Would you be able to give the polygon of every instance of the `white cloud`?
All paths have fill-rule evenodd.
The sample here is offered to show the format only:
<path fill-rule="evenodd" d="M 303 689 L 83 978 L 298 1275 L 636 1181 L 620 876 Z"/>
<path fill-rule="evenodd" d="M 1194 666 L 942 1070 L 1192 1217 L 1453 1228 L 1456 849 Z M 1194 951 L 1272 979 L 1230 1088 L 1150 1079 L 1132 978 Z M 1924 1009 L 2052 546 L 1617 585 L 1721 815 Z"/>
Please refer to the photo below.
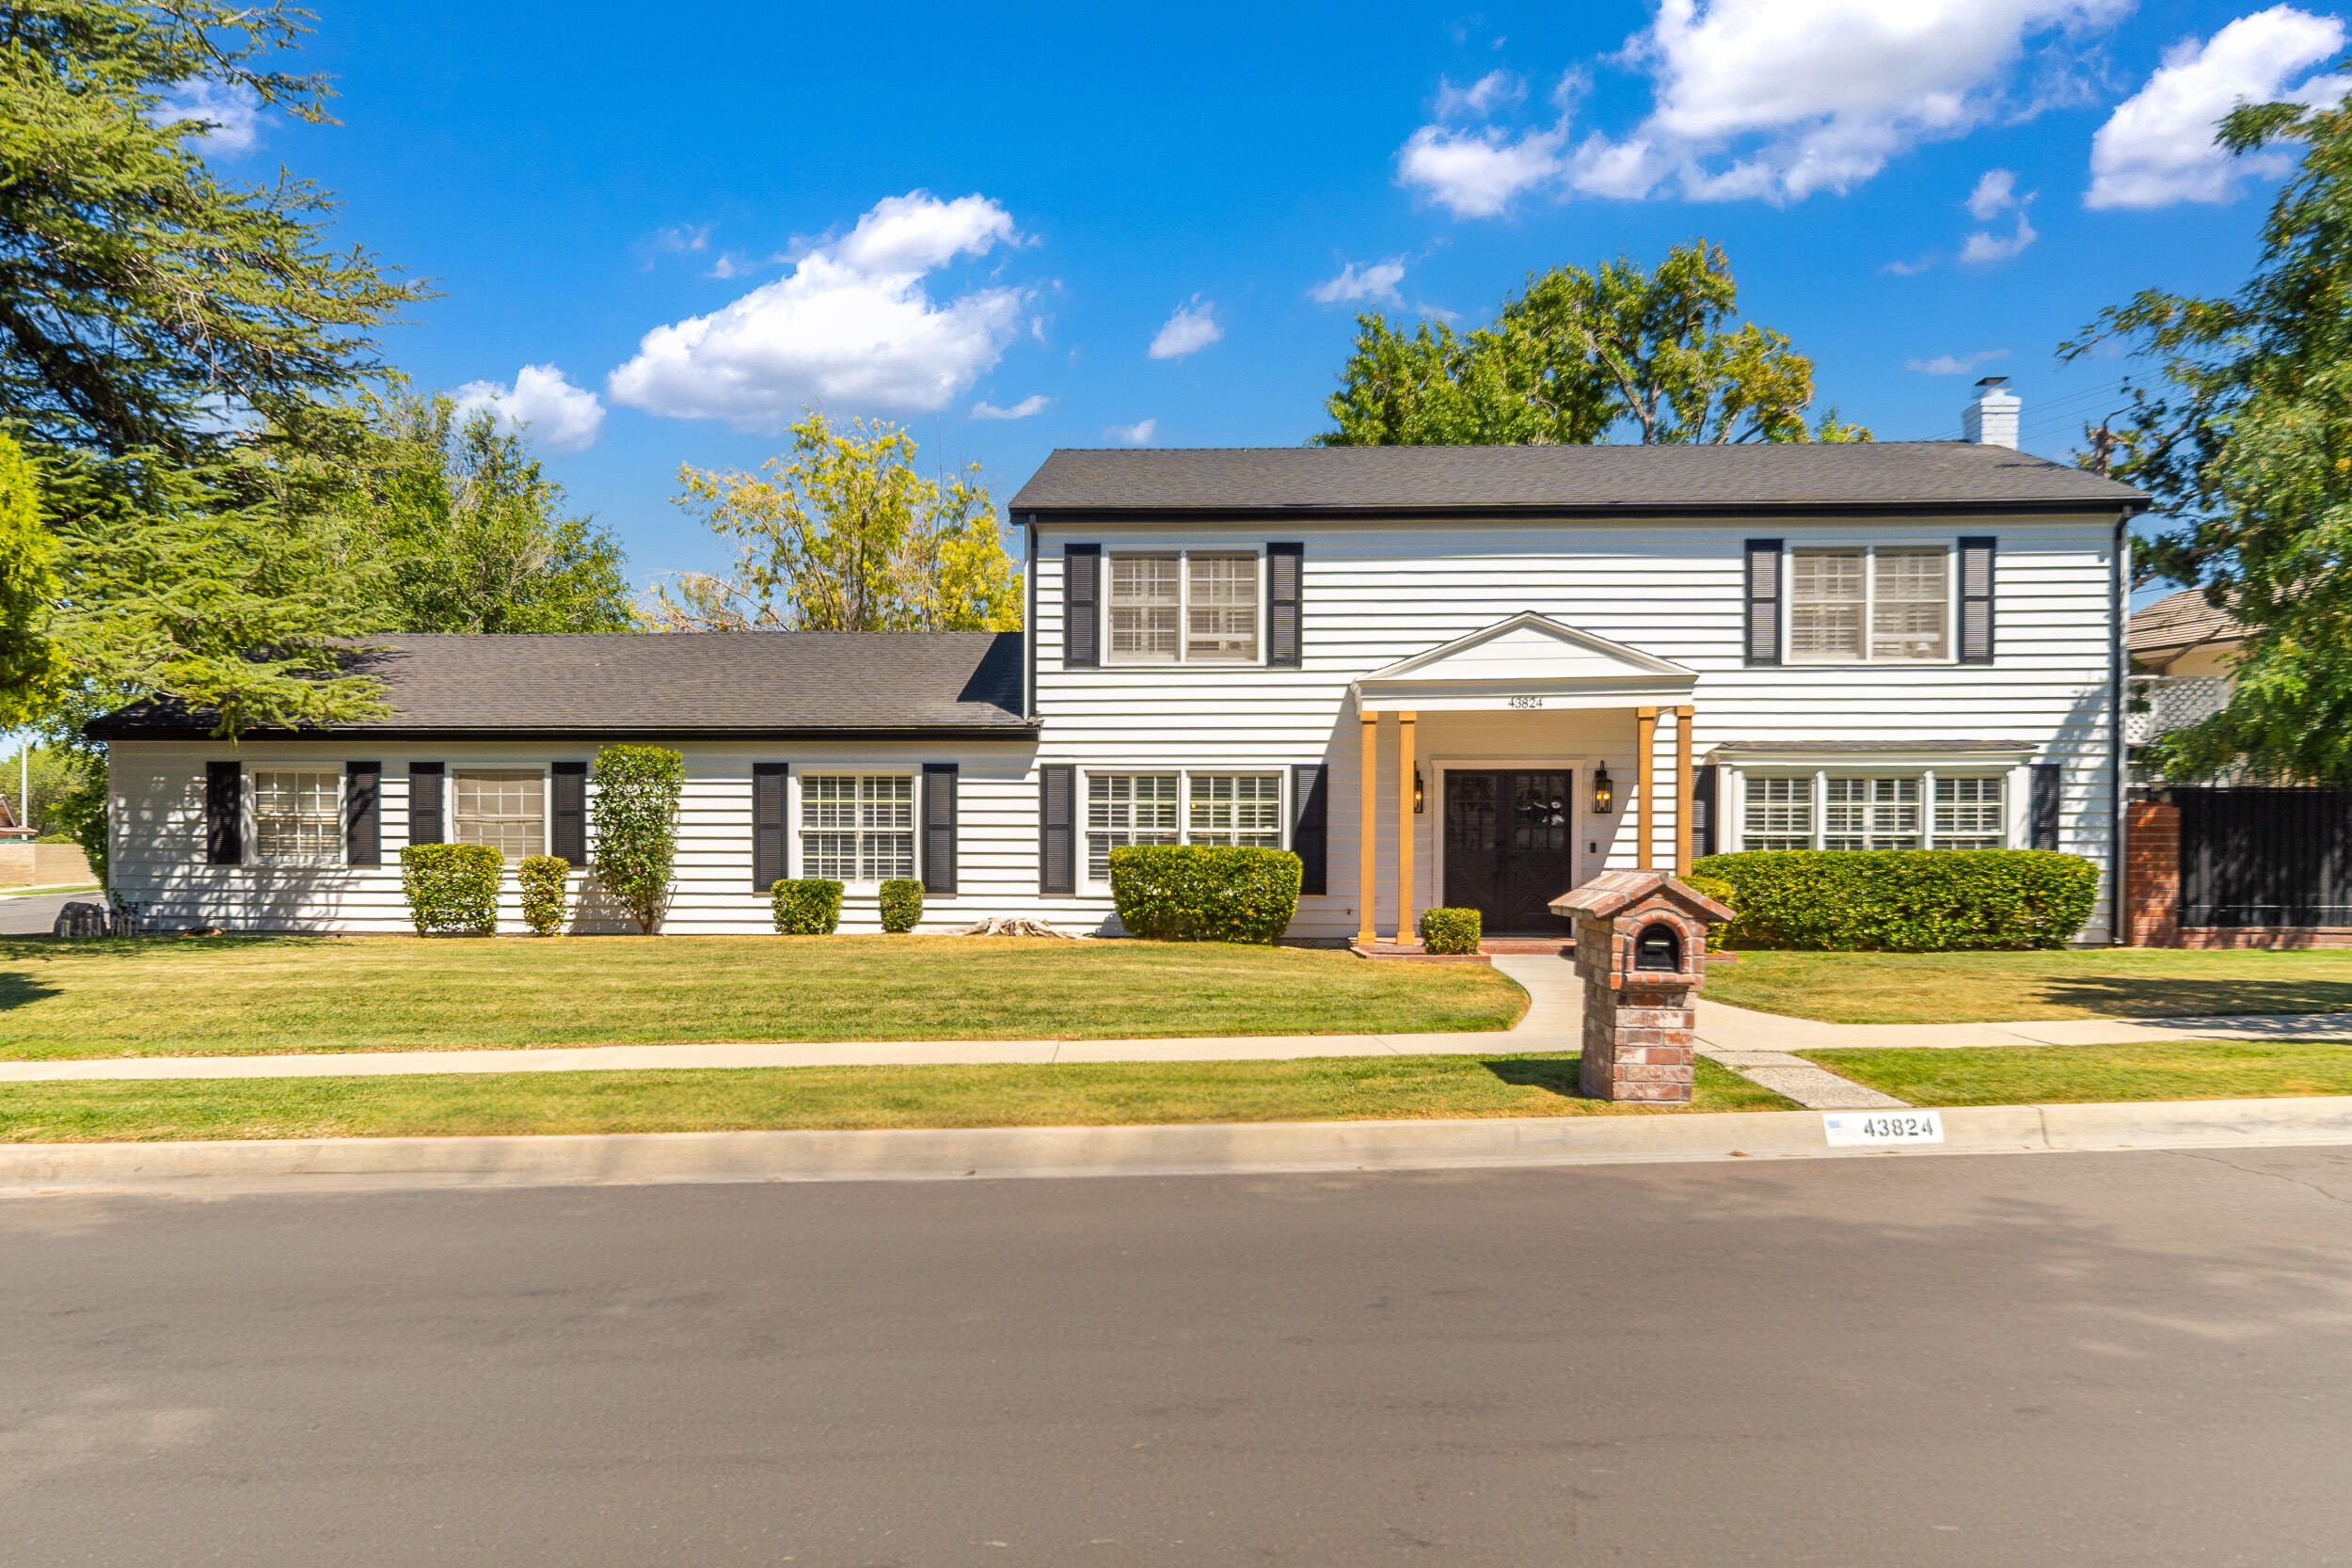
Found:
<path fill-rule="evenodd" d="M 1148 351 L 1149 357 L 1155 359 L 1181 359 L 1221 340 L 1223 331 L 1214 319 L 1214 305 L 1196 296 L 1190 302 L 1178 308 L 1153 337 Z"/>
<path fill-rule="evenodd" d="M 1341 274 L 1309 290 L 1309 298 L 1324 304 L 1377 300 L 1401 308 L 1404 302 L 1397 287 L 1406 274 L 1406 262 L 1401 257 L 1375 263 L 1345 263 Z"/>
<path fill-rule="evenodd" d="M 2344 23 L 2280 5 L 2231 22 L 2201 46 L 2192 38 L 2176 44 L 2139 91 L 2119 105 L 2094 136 L 2091 154 L 2092 182 L 2083 200 L 2088 208 L 2155 208 L 2182 201 L 2219 203 L 2233 199 L 2244 177 L 2282 173 L 2290 165 L 2283 153 L 2268 152 L 2234 159 L 2214 143 L 2218 120 L 2239 104 L 2282 101 L 2331 104 L 2352 86 L 2344 77 L 2318 76 L 2290 87 L 2292 79 L 2337 54 L 2344 45 Z"/>
<path fill-rule="evenodd" d="M 490 381 L 474 381 L 457 388 L 453 395 L 462 419 L 485 408 L 494 412 L 502 433 L 527 431 L 532 442 L 545 451 L 564 452 L 583 451 L 596 441 L 607 410 L 594 392 L 572 384 L 555 365 L 523 366 L 512 386 Z"/>
<path fill-rule="evenodd" d="M 1522 192 L 1550 182 L 1564 171 L 1565 131 L 1526 132 L 1514 138 L 1499 128 L 1457 132 L 1439 125 L 1424 125 L 1415 132 L 1398 154 L 1398 183 L 1419 190 L 1461 217 L 1497 216 Z"/>
<path fill-rule="evenodd" d="M 1935 257 L 1932 252 L 1909 261 L 1899 260 L 1885 264 L 1880 271 L 1898 277 L 1916 276 L 1929 270 L 1935 264 Z"/>
<path fill-rule="evenodd" d="M 1000 407 L 985 401 L 976 403 L 969 414 L 970 419 L 985 420 L 1009 420 L 1025 419 L 1038 414 L 1049 405 L 1052 400 L 1043 394 L 1034 394 L 1009 407 Z"/>
<path fill-rule="evenodd" d="M 1006 209 L 978 195 L 945 202 L 921 190 L 880 201 L 840 240 L 818 243 L 801 256 L 789 275 L 760 286 L 716 312 L 657 327 L 644 336 L 637 354 L 607 377 L 612 401 L 672 417 L 721 419 L 748 431 L 780 429 L 803 405 L 821 401 L 903 411 L 938 411 L 995 365 L 1011 338 L 1023 329 L 1026 291 L 1010 287 L 979 288 L 936 304 L 924 286 L 927 276 L 952 261 L 1018 239 Z"/>
<path fill-rule="evenodd" d="M 1457 88 L 1448 80 L 1441 78 L 1436 106 L 1439 119 L 1458 119 L 1467 115 L 1485 116 L 1498 107 L 1519 101 L 1525 94 L 1525 84 L 1508 71 L 1496 69 L 1466 88 Z"/>
<path fill-rule="evenodd" d="M 206 153 L 233 155 L 252 150 L 259 143 L 262 117 L 260 98 L 253 88 L 242 83 L 220 83 L 199 78 L 181 84 L 162 98 L 148 118 L 162 125 L 185 120 L 206 121 L 207 128 L 193 134 L 203 143 Z"/>
<path fill-rule="evenodd" d="M 1641 71 L 1651 80 L 1650 112 L 1622 136 L 1589 131 L 1569 151 L 1573 89 L 1556 124 L 1513 134 L 1496 125 L 1474 132 L 1435 123 L 1417 129 L 1399 153 L 1399 178 L 1464 216 L 1494 216 L 1524 191 L 1637 199 L 1673 190 L 1691 199 L 1794 201 L 1820 191 L 1843 191 L 1878 174 L 1888 161 L 1922 142 L 1961 136 L 1995 116 L 2026 117 L 2067 97 L 2049 85 L 2074 72 L 2083 38 L 2125 15 L 2132 0 L 1660 0 L 1656 20 L 1604 63 Z M 2037 84 L 2027 102 L 2018 103 L 2011 88 L 2030 60 Z"/>
<path fill-rule="evenodd" d="M 2016 178 L 2014 171 L 2003 168 L 1993 168 L 1982 175 L 1966 201 L 1966 207 L 1971 216 L 1981 222 L 1988 222 L 2017 205 L 2014 192 Z"/>
<path fill-rule="evenodd" d="M 2033 229 L 2022 205 L 2016 212 L 2013 231 L 2005 236 L 1983 230 L 1971 233 L 1963 245 L 1958 260 L 1964 264 L 1983 264 L 2010 259 L 2020 254 L 2038 239 L 2038 231 Z"/>
<path fill-rule="evenodd" d="M 1906 361 L 1905 368 L 1911 372 L 1938 376 L 1968 374 L 1982 364 L 2010 357 L 2010 350 L 1997 349 L 1963 356 L 1944 355 L 1926 359 L 1913 358 Z"/>
<path fill-rule="evenodd" d="M 2015 189 L 2016 176 L 2010 169 L 1995 168 L 1985 172 L 1964 203 L 1969 214 L 1979 221 L 1989 223 L 2005 213 L 2014 214 L 2013 232 L 2004 237 L 1984 230 L 1971 233 L 1962 246 L 1958 259 L 1963 264 L 1986 263 L 2011 259 L 2030 245 L 2039 235 L 2029 223 L 2026 210 L 2037 193 L 2017 196 Z"/>
<path fill-rule="evenodd" d="M 1105 436 L 1123 445 L 1148 445 L 1152 441 L 1156 427 L 1156 419 L 1146 419 L 1135 424 L 1123 426 L 1115 425 L 1104 428 Z"/>

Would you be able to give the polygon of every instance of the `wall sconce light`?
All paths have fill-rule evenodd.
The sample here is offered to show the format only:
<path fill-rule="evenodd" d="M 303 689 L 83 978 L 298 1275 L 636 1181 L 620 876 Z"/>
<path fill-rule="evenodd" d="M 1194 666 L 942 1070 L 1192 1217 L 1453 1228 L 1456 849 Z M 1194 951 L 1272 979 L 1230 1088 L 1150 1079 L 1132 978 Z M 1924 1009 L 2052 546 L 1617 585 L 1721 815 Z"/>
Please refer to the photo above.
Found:
<path fill-rule="evenodd" d="M 1596 769 L 1592 782 L 1593 790 L 1592 808 L 1595 815 L 1610 815 L 1613 808 L 1613 781 L 1604 764 Z"/>
<path fill-rule="evenodd" d="M 1424 787 L 1421 769 L 1417 767 L 1414 773 L 1413 810 L 1415 815 L 1422 815 L 1424 810 Z"/>

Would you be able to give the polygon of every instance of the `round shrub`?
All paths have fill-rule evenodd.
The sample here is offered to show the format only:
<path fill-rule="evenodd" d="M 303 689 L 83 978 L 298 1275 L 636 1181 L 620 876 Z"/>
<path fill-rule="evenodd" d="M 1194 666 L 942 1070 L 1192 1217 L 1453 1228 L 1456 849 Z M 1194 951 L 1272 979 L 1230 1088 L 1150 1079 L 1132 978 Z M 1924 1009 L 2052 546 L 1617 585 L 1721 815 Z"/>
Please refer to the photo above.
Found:
<path fill-rule="evenodd" d="M 910 931 L 920 922 L 924 910 L 924 886 L 918 879 L 889 879 L 881 884 L 879 897 L 881 922 L 885 932 L 899 933 Z"/>
<path fill-rule="evenodd" d="M 1730 882 L 1719 877 L 1694 872 L 1677 879 L 1683 885 L 1737 911 L 1739 905 L 1738 889 Z M 1724 952 L 1729 924 L 1714 926 L 1710 928 L 1708 948 L 1711 952 Z"/>
<path fill-rule="evenodd" d="M 1111 886 L 1120 921 L 1131 935 L 1153 940 L 1269 942 L 1283 933 L 1295 914 L 1304 869 L 1296 854 L 1267 848 L 1210 847 L 1132 846 L 1113 848 L 1109 855 Z"/>
<path fill-rule="evenodd" d="M 536 936 L 550 937 L 560 934 L 565 918 L 570 863 L 560 857 L 541 855 L 523 858 L 516 868 L 523 918 Z"/>
<path fill-rule="evenodd" d="M 1756 946 L 1849 951 L 1918 952 L 2060 947 L 2079 932 L 2095 905 L 2099 877 L 2095 865 L 2079 856 L 2039 850 L 1906 850 L 1902 851 L 1753 851 L 1707 857 L 1693 863 L 1693 873 L 1731 883 L 1738 915 L 1728 933 L 1733 940 Z"/>
<path fill-rule="evenodd" d="M 775 930 L 784 935 L 831 935 L 837 929 L 845 886 L 839 881 L 820 879 L 779 879 L 774 882 L 771 895 Z"/>
<path fill-rule="evenodd" d="M 1474 955 L 1479 952 L 1483 932 L 1483 916 L 1481 911 L 1466 908 L 1433 908 L 1422 912 L 1417 925 L 1427 954 L 1442 956 Z"/>
<path fill-rule="evenodd" d="M 595 839 L 594 866 L 598 882 L 648 936 L 655 933 L 666 908 L 673 878 L 677 810 L 686 772 L 681 753 L 665 748 L 638 745 L 612 745 L 601 749 L 591 767 L 596 787 L 593 811 Z"/>
<path fill-rule="evenodd" d="M 499 850 L 485 845 L 439 844 L 413 845 L 402 850 L 403 885 L 416 930 L 421 936 L 441 931 L 488 935 L 496 930 L 499 887 L 504 861 Z"/>

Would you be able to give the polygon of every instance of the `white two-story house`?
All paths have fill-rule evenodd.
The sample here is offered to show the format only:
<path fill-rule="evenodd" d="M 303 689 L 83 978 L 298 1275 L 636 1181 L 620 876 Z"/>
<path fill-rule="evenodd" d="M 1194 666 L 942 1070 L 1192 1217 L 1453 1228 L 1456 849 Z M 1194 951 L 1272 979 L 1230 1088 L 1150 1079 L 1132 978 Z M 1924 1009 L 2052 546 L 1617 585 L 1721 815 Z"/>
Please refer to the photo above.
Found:
<path fill-rule="evenodd" d="M 776 877 L 830 876 L 850 885 L 844 929 L 873 928 L 882 879 L 923 879 L 929 929 L 1017 913 L 1075 931 L 1116 931 L 1106 856 L 1126 843 L 1245 844 L 1295 849 L 1306 865 L 1293 940 L 1392 943 L 1432 905 L 1477 907 L 1490 935 L 1555 935 L 1549 901 L 1604 868 L 1679 867 L 1716 850 L 2043 847 L 2116 863 L 2126 524 L 2145 499 L 2127 487 L 2016 451 L 1987 419 L 1989 440 L 1840 445 L 1060 451 L 1009 505 L 1025 541 L 1027 633 L 389 637 L 363 658 L 386 681 L 393 717 L 330 732 L 209 739 L 207 718 L 146 705 L 109 718 L 113 890 L 164 926 L 402 931 L 398 849 L 442 838 L 592 862 L 589 759 L 610 740 L 671 744 L 689 763 L 670 932 L 762 932 Z M 581 928 L 613 923 L 582 870 Z M 2084 935 L 2106 941 L 2111 899 Z"/>

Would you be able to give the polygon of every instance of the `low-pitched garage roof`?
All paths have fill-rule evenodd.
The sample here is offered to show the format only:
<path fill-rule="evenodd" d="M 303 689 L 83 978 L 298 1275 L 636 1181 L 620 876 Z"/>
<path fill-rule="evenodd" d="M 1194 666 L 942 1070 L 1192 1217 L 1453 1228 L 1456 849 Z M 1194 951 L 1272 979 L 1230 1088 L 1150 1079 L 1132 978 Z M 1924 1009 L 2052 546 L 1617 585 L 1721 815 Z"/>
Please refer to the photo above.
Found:
<path fill-rule="evenodd" d="M 399 737 L 573 736 L 595 738 L 661 735 L 1032 736 L 1037 730 L 1022 714 L 1022 641 L 1019 632 L 861 633 L 744 632 L 536 635 L 390 634 L 368 640 L 374 646 L 355 653 L 351 667 L 384 680 L 392 717 L 311 732 Z M 201 736 L 212 733 L 213 719 L 176 704 L 150 701 L 116 711 L 88 727 L 97 738 Z"/>

